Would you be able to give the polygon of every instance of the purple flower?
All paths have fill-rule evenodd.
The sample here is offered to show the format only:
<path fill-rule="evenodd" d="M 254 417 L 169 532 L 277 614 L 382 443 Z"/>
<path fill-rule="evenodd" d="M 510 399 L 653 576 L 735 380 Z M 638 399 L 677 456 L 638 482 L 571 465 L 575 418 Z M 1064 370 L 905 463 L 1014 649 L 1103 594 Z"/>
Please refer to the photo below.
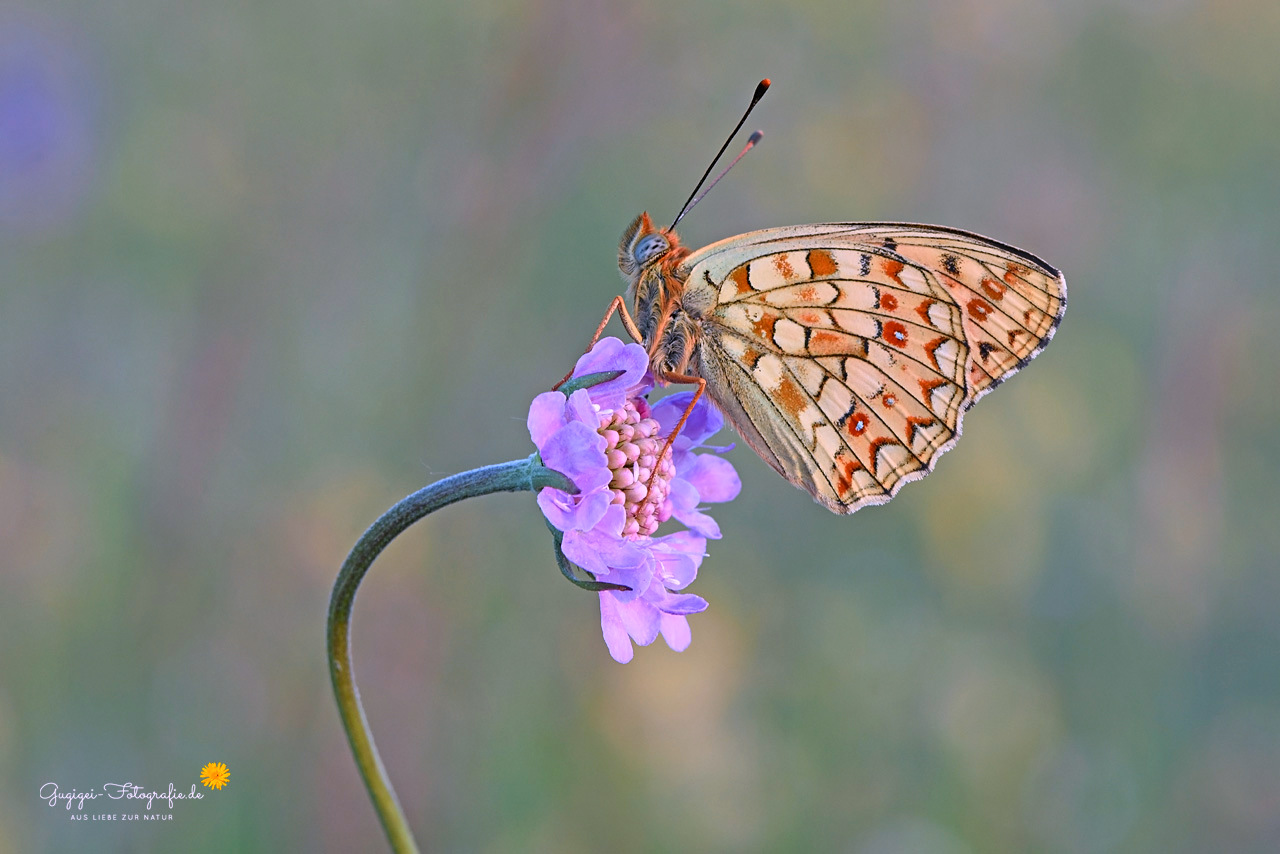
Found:
<path fill-rule="evenodd" d="M 632 659 L 631 641 L 647 646 L 661 633 L 672 650 L 683 651 L 692 639 L 686 616 L 706 609 L 706 601 L 695 595 L 678 593 L 695 579 L 709 539 L 721 537 L 717 523 L 699 509 L 700 503 L 730 501 L 740 491 L 740 482 L 730 463 L 718 457 L 694 452 L 723 425 L 723 418 L 709 404 L 699 403 L 670 449 L 663 453 L 666 439 L 690 401 L 689 394 L 672 395 L 655 405 L 652 413 L 644 397 L 653 387 L 644 348 L 605 337 L 577 362 L 573 377 L 604 371 L 623 371 L 617 379 L 567 395 L 557 391 L 540 394 L 531 404 L 528 420 L 529 432 L 546 466 L 566 474 L 580 490 L 574 495 L 550 487 L 540 490 L 537 502 L 552 525 L 564 533 L 562 547 L 565 557 L 602 581 L 624 585 L 630 590 L 599 593 L 602 630 L 611 655 L 621 663 Z M 673 516 L 692 530 L 653 536 L 661 523 Z"/>

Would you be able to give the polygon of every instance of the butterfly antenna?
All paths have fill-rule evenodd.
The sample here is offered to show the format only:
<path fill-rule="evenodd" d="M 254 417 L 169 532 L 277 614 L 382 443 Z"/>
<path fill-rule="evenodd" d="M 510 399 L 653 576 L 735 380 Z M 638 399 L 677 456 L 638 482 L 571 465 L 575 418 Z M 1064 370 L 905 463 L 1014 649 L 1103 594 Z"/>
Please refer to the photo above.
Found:
<path fill-rule="evenodd" d="M 742 158 L 752 148 L 760 141 L 763 135 L 763 131 L 757 130 L 750 137 L 747 143 L 737 156 L 731 162 L 699 195 L 688 204 L 686 209 L 681 216 L 694 208 L 714 187 Z"/>
<path fill-rule="evenodd" d="M 740 130 L 749 115 L 771 85 L 771 81 L 767 77 L 757 85 L 752 99 L 747 109 L 697 184 L 679 213 L 668 230 L 673 229 L 688 212 L 702 197 L 698 196 L 698 192 L 733 139 Z M 724 172 L 712 183 L 712 187 L 759 140 L 762 134 L 756 132 L 743 150 Z"/>

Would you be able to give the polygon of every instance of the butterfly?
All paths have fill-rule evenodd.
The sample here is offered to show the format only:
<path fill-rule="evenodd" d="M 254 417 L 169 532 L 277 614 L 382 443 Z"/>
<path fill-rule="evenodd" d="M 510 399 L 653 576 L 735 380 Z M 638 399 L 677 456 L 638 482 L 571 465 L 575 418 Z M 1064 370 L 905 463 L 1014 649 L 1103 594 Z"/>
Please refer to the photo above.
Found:
<path fill-rule="evenodd" d="M 1064 318 L 1067 285 L 1060 272 L 1033 254 L 970 232 L 940 226 L 894 223 L 828 223 L 766 229 L 729 238 L 694 251 L 682 245 L 673 227 L 696 200 L 693 194 L 671 228 L 657 228 L 647 213 L 640 214 L 622 234 L 617 263 L 627 286 L 625 297 L 616 297 L 600 329 L 616 308 L 631 335 L 648 349 L 654 378 L 661 383 L 694 383 L 713 400 L 730 424 L 769 466 L 830 510 L 842 514 L 889 501 L 904 484 L 923 478 L 961 435 L 963 413 L 1043 350 Z M 753 107 L 769 84 L 758 86 Z M 755 134 L 743 154 L 760 138 Z"/>

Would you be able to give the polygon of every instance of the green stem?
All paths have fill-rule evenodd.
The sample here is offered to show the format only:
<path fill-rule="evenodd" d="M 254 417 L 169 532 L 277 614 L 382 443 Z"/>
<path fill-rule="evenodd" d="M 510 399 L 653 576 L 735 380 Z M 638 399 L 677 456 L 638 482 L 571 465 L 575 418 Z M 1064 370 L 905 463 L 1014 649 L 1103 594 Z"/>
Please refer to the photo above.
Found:
<path fill-rule="evenodd" d="M 376 748 L 354 679 L 350 634 L 350 620 L 356 592 L 373 561 L 394 538 L 427 514 L 460 500 L 496 492 L 537 491 L 548 485 L 574 494 L 577 488 L 566 476 L 542 466 L 535 455 L 529 458 L 485 467 L 457 474 L 421 489 L 394 505 L 367 529 L 350 552 L 339 573 L 331 595 L 327 627 L 327 642 L 330 671 L 340 715 L 358 766 L 394 853 L 419 851 Z"/>

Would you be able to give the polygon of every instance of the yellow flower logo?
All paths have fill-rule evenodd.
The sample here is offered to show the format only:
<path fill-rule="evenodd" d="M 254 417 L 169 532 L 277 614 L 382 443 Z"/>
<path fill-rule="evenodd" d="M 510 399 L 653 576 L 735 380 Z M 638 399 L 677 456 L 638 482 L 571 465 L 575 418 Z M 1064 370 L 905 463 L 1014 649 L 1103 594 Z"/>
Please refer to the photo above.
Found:
<path fill-rule="evenodd" d="M 209 763 L 202 768 L 200 775 L 203 785 L 215 789 L 219 790 L 229 782 L 229 770 L 227 765 L 223 763 Z"/>

